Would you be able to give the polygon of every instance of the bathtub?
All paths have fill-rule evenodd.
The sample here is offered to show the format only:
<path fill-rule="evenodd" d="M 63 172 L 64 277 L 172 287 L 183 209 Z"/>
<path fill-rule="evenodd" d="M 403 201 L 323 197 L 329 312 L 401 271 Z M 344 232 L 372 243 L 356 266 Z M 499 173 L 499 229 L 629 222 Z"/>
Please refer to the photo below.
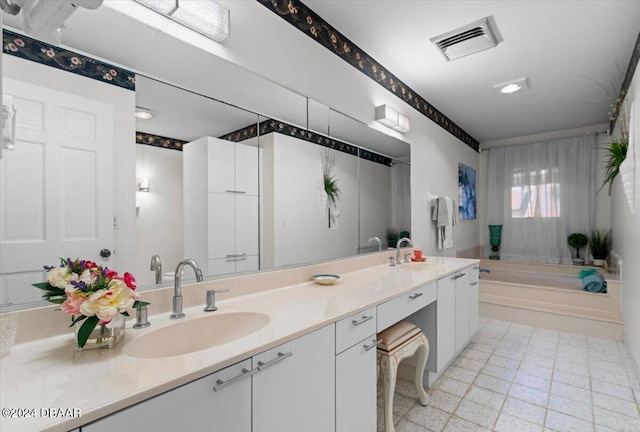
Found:
<path fill-rule="evenodd" d="M 607 282 L 607 293 L 591 293 L 583 290 L 577 274 L 585 267 L 520 263 L 490 260 L 481 260 L 481 268 L 491 271 L 480 273 L 480 305 L 481 315 L 488 318 L 501 319 L 562 331 L 567 331 L 597 337 L 603 337 L 622 340 L 623 334 L 620 293 L 621 285 L 616 275 L 605 275 Z"/>

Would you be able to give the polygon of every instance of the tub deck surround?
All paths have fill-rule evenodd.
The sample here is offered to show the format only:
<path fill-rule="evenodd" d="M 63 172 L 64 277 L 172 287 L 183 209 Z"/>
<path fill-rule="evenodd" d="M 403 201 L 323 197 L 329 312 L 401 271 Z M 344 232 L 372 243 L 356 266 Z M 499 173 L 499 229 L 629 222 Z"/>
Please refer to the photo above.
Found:
<path fill-rule="evenodd" d="M 114 349 L 74 353 L 71 333 L 14 345 L 9 356 L 0 360 L 0 399 L 3 408 L 42 408 L 80 408 L 83 416 L 77 418 L 1 418 L 0 428 L 3 432 L 16 431 L 67 431 L 189 382 L 363 310 L 391 299 L 411 289 L 454 273 L 479 261 L 475 260 L 429 257 L 428 262 L 438 264 L 427 270 L 411 270 L 409 266 L 378 265 L 341 274 L 341 279 L 333 286 L 323 286 L 301 281 L 286 286 L 218 300 L 218 312 L 208 313 L 203 311 L 204 295 L 198 297 L 198 306 L 185 307 L 186 320 L 234 312 L 257 312 L 267 314 L 271 320 L 267 326 L 254 333 L 229 343 L 194 353 L 164 358 L 142 359 L 130 357 L 123 353 L 124 347 L 141 335 L 175 323 L 169 318 L 170 298 L 167 299 L 166 309 L 149 317 L 153 325 L 147 329 L 133 330 L 128 322 L 124 341 Z M 198 295 L 195 288 L 210 289 L 211 281 L 183 287 L 185 299 Z M 328 265 L 335 274 L 337 268 L 344 268 L 345 262 L 338 261 Z M 294 269 L 301 275 L 310 269 L 303 268 Z M 318 266 L 308 266 L 315 271 Z"/>
<path fill-rule="evenodd" d="M 482 273 L 480 279 L 480 303 L 482 316 L 494 319 L 500 319 L 562 331 L 567 331 L 591 336 L 623 340 L 623 320 L 621 308 L 621 283 L 617 275 L 604 272 L 608 287 L 607 293 L 591 293 L 583 290 L 577 274 L 586 267 L 502 262 L 481 260 L 481 268 L 489 268 L 492 273 Z"/>

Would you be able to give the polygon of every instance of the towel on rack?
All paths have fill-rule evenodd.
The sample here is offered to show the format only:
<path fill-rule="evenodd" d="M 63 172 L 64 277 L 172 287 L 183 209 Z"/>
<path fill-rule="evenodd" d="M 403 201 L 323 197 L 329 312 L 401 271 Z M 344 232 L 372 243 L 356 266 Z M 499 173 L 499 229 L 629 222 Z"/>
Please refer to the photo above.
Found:
<path fill-rule="evenodd" d="M 442 196 L 437 199 L 432 211 L 432 220 L 436 221 L 437 237 L 437 245 L 438 249 L 453 248 L 453 226 L 457 225 L 456 202 L 452 198 Z"/>

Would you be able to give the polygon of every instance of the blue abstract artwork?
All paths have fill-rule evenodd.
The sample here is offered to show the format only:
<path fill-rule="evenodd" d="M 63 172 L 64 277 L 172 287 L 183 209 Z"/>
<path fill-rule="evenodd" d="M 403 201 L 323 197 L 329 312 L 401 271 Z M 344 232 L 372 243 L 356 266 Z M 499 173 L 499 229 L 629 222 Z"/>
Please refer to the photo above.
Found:
<path fill-rule="evenodd" d="M 463 164 L 459 164 L 459 168 L 458 172 L 459 176 L 459 216 L 461 220 L 475 220 L 477 216 L 476 201 L 476 170 Z"/>

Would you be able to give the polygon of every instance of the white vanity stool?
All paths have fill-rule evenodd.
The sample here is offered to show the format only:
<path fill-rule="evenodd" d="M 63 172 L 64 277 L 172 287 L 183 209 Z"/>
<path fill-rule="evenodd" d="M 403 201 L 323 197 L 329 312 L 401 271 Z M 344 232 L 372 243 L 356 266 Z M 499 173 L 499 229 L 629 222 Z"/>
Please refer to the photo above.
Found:
<path fill-rule="evenodd" d="M 413 356 L 417 351 L 418 359 L 416 367 L 415 382 L 421 405 L 426 406 L 428 397 L 422 385 L 424 371 L 429 353 L 429 343 L 423 332 L 413 324 L 406 321 L 400 321 L 378 334 L 377 362 L 379 369 L 382 373 L 384 382 L 384 408 L 385 428 L 386 432 L 395 432 L 393 421 L 393 404 L 398 365 L 403 359 Z"/>

